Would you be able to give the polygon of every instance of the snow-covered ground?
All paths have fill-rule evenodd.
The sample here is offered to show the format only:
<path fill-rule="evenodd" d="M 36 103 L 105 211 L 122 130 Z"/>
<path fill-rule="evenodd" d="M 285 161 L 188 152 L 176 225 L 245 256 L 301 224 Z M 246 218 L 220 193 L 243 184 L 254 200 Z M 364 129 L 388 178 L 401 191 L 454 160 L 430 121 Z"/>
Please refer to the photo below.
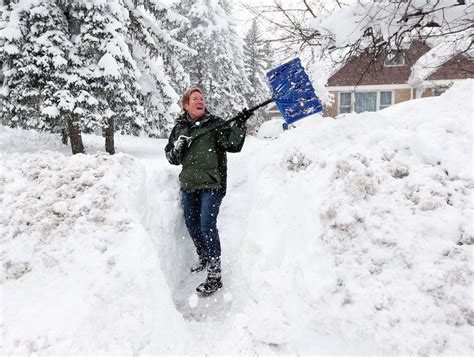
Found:
<path fill-rule="evenodd" d="M 219 225 L 223 249 L 224 289 L 209 298 L 197 298 L 193 290 L 205 277 L 205 272 L 194 276 L 187 274 L 195 254 L 185 229 L 178 200 L 178 168 L 168 164 L 162 151 L 166 141 L 119 136 L 116 140 L 118 154 L 112 157 L 102 153 L 102 137 L 85 136 L 88 155 L 71 155 L 55 136 L 0 127 L 0 237 L 2 268 L 2 353 L 62 354 L 66 353 L 185 354 L 223 353 L 246 354 L 365 354 L 470 355 L 474 354 L 473 264 L 473 187 L 472 164 L 473 80 L 460 82 L 440 97 L 414 100 L 375 113 L 349 114 L 338 120 L 318 117 L 307 118 L 272 141 L 249 137 L 242 153 L 229 155 L 229 189 L 221 210 Z"/>

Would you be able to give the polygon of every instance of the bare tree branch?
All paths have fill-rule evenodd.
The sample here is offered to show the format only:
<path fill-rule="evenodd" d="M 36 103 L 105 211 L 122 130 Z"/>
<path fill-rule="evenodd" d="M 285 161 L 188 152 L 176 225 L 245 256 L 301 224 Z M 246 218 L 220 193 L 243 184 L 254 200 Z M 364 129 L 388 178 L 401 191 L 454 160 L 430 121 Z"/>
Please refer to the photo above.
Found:
<path fill-rule="evenodd" d="M 384 52 L 402 51 L 413 40 L 443 40 L 455 42 L 459 53 L 469 54 L 473 51 L 471 42 L 465 40 L 473 35 L 474 4 L 461 0 L 455 2 L 447 2 L 439 0 L 421 3 L 410 0 L 386 1 L 372 1 L 360 0 L 350 8 L 353 13 L 353 23 L 348 23 L 347 15 L 341 18 L 344 24 L 338 23 L 337 18 L 332 18 L 330 22 L 326 21 L 335 10 L 350 6 L 341 1 L 335 0 L 331 3 L 312 0 L 301 0 L 290 6 L 274 0 L 273 5 L 252 7 L 247 7 L 272 34 L 279 53 L 288 56 L 297 52 L 311 51 L 321 57 L 338 55 L 340 63 L 353 56 L 367 51 L 372 57 Z M 347 32 L 348 40 L 336 34 L 343 29 L 349 29 L 353 26 L 352 32 Z"/>

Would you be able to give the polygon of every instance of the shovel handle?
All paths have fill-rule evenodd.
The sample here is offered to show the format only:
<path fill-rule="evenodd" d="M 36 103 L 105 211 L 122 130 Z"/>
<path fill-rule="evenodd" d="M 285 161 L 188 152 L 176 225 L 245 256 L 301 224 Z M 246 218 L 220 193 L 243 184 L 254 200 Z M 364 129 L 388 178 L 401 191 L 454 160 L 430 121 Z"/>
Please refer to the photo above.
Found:
<path fill-rule="evenodd" d="M 274 98 L 271 98 L 267 100 L 247 110 L 250 112 L 253 112 L 258 109 L 269 104 L 269 103 L 273 102 Z"/>
<path fill-rule="evenodd" d="M 209 133 L 210 132 L 223 127 L 227 125 L 232 122 L 237 121 L 235 120 L 239 119 L 240 115 L 237 115 L 219 124 L 200 134 L 195 136 L 193 140 L 194 140 Z M 274 98 L 271 98 L 247 110 L 248 112 L 252 113 L 258 109 L 269 104 L 269 103 L 273 102 Z"/>

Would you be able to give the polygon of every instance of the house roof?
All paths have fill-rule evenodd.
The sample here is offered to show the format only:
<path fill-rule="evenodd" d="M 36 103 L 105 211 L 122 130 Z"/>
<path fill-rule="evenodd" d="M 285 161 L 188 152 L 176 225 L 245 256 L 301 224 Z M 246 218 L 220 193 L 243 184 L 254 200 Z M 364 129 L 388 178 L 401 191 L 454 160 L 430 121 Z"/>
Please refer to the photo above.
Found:
<path fill-rule="evenodd" d="M 411 73 L 407 83 L 413 86 L 417 86 L 421 84 L 426 80 L 443 79 L 464 79 L 466 77 L 459 73 L 463 68 L 466 70 L 466 66 L 472 65 L 472 60 L 466 56 L 460 55 L 460 48 L 459 43 L 451 41 L 446 41 L 438 44 L 420 57 L 418 59 L 411 68 Z M 443 69 L 444 64 L 447 64 L 451 67 L 459 67 L 457 71 Z M 431 78 L 435 75 L 434 77 L 442 77 L 440 78 Z"/>
<path fill-rule="evenodd" d="M 396 84 L 405 84 L 411 73 L 410 67 L 416 62 L 416 60 L 430 49 L 426 44 L 419 42 L 415 42 L 405 51 L 405 64 L 400 66 L 384 66 L 385 54 L 381 54 L 373 61 L 366 52 L 356 57 L 352 57 L 339 71 L 329 78 L 328 82 L 328 86 L 346 86 L 369 85 Z"/>
<path fill-rule="evenodd" d="M 425 43 L 415 40 L 405 52 L 405 64 L 400 66 L 384 66 L 385 54 L 381 54 L 372 62 L 367 53 L 351 58 L 345 65 L 329 78 L 328 83 L 328 87 L 341 86 L 349 86 L 354 87 L 364 85 L 409 84 L 413 86 L 418 86 L 427 80 L 444 79 L 458 79 L 471 78 L 474 71 L 472 59 L 461 55 L 456 56 L 456 47 L 447 43 L 440 44 L 432 48 Z"/>

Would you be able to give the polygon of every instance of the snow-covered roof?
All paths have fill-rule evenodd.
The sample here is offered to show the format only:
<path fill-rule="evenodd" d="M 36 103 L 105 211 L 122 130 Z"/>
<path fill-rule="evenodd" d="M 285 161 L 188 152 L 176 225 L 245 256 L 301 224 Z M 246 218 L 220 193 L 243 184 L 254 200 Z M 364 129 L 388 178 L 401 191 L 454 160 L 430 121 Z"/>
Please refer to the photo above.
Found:
<path fill-rule="evenodd" d="M 419 58 L 414 64 L 411 69 L 411 73 L 407 83 L 413 86 L 421 85 L 429 76 L 435 72 L 444 64 L 460 52 L 460 48 L 459 43 L 448 41 L 439 43 Z"/>

